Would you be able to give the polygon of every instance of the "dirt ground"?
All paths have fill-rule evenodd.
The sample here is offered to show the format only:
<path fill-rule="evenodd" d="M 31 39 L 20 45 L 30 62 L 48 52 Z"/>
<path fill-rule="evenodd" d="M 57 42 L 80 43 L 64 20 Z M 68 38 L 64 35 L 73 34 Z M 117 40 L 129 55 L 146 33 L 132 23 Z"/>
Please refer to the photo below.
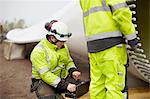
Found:
<path fill-rule="evenodd" d="M 36 99 L 34 94 L 30 93 L 30 89 L 31 79 L 30 81 L 31 73 L 31 64 L 29 60 L 27 59 L 18 60 L 8 61 L 3 57 L 3 47 L 1 43 L 0 46 L 0 99 Z"/>
<path fill-rule="evenodd" d="M 6 60 L 3 56 L 3 46 L 4 45 L 0 44 L 0 99 L 36 99 L 36 96 L 32 93 L 30 93 L 31 76 L 31 62 L 27 59 L 14 60 L 10 61 Z M 82 79 L 85 80 L 89 78 L 88 73 L 88 68 L 87 68 L 85 73 L 82 74 Z M 81 70 L 85 70 L 85 68 L 83 69 L 83 68 L 85 65 L 85 63 L 79 63 L 80 61 L 76 59 L 77 60 L 75 60 L 78 65 L 78 63 L 83 66 L 80 66 L 80 68 Z"/>

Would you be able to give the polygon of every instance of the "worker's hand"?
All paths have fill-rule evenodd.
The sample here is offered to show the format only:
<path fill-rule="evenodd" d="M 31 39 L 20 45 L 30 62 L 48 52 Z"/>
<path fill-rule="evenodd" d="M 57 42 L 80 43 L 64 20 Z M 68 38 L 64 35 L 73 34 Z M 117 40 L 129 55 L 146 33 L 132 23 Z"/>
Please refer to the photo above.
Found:
<path fill-rule="evenodd" d="M 134 38 L 136 39 L 130 40 L 128 42 L 129 46 L 130 45 L 133 50 L 137 48 L 139 45 L 138 46 L 139 42 L 138 39 Z"/>
<path fill-rule="evenodd" d="M 67 89 L 69 83 L 68 83 L 64 80 L 62 79 L 58 84 L 56 88 L 56 91 L 60 93 L 62 93 L 68 90 Z"/>
<path fill-rule="evenodd" d="M 134 39 L 129 41 L 128 40 L 128 44 L 131 46 L 127 47 L 127 48 L 132 51 L 135 51 L 141 47 L 141 44 L 138 39 Z"/>
<path fill-rule="evenodd" d="M 67 87 L 67 90 L 71 92 L 75 92 L 76 90 L 76 85 L 74 84 L 69 83 Z"/>
<path fill-rule="evenodd" d="M 81 72 L 77 71 L 75 71 L 72 73 L 72 77 L 76 80 L 80 80 L 81 76 Z"/>

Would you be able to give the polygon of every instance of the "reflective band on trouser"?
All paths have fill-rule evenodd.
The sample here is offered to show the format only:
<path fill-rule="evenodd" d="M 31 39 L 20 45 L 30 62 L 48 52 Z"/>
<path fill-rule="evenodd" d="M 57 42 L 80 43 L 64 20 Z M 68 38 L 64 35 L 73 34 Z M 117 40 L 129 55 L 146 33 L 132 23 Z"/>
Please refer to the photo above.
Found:
<path fill-rule="evenodd" d="M 43 67 L 45 68 L 41 68 L 38 72 L 40 73 L 38 74 L 42 74 L 50 70 L 49 69 L 48 67 Z"/>
<path fill-rule="evenodd" d="M 110 11 L 110 9 L 107 5 L 106 7 L 102 6 L 101 7 L 97 6 L 92 8 L 91 8 L 87 11 L 83 13 L 84 18 L 85 17 L 88 16 L 93 13 L 103 11 Z"/>
<path fill-rule="evenodd" d="M 124 1 L 123 3 L 121 3 L 114 5 L 110 8 L 112 8 L 112 11 L 118 10 L 118 9 L 127 7 L 127 5 Z"/>
<path fill-rule="evenodd" d="M 53 86 L 56 88 L 58 84 L 61 80 L 59 77 L 56 77 L 56 80 L 52 83 L 52 87 Z"/>
<path fill-rule="evenodd" d="M 121 37 L 122 35 L 123 34 L 119 31 L 114 31 L 116 32 L 107 32 L 101 33 L 91 36 L 90 36 L 86 38 L 88 40 L 86 41 L 91 41 L 95 40 L 108 38 L 117 37 Z"/>
<path fill-rule="evenodd" d="M 88 50 L 89 53 L 93 53 L 105 50 L 106 49 L 107 49 L 119 44 L 125 43 L 125 40 L 121 37 L 112 37 L 114 38 L 109 38 L 101 39 L 90 41 L 87 42 Z"/>
<path fill-rule="evenodd" d="M 125 38 L 128 40 L 132 40 L 136 38 L 137 38 L 137 37 L 136 33 L 132 33 L 134 34 L 125 35 Z"/>

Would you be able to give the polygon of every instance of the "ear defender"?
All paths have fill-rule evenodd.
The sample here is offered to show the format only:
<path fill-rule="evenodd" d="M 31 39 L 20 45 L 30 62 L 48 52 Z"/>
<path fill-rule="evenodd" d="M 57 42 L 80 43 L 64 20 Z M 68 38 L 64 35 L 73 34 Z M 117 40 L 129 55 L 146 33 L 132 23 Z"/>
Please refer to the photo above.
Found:
<path fill-rule="evenodd" d="M 51 22 L 47 22 L 45 25 L 45 29 L 48 31 L 51 31 L 52 24 L 59 21 L 55 20 L 52 20 Z"/>

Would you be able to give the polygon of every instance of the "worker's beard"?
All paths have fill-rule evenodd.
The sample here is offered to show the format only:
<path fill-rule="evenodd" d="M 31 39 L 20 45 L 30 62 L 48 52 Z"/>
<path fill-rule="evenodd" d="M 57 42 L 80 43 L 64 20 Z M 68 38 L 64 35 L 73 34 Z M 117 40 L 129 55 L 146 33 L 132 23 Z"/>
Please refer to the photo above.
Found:
<path fill-rule="evenodd" d="M 64 48 L 64 43 L 62 43 L 58 41 L 56 42 L 55 42 L 57 47 L 60 49 Z"/>

